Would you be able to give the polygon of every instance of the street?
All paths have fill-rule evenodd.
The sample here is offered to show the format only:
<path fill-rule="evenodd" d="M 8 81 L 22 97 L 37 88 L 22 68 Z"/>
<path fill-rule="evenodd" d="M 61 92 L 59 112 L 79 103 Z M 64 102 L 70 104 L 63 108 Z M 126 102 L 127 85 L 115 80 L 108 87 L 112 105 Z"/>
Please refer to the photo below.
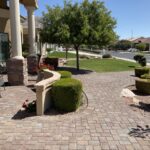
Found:
<path fill-rule="evenodd" d="M 139 52 L 129 52 L 117 51 L 119 52 L 113 51 L 106 51 L 106 53 L 108 53 L 112 55 L 113 56 L 121 58 L 129 59 L 134 60 L 133 57 Z M 150 54 L 145 54 L 146 59 L 149 64 L 150 62 Z"/>

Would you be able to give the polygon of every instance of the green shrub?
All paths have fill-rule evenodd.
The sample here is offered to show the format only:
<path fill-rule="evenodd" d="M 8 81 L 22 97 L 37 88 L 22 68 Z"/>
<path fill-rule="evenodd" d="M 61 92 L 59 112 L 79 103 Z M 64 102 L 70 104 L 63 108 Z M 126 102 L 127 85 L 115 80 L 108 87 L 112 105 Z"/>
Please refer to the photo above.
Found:
<path fill-rule="evenodd" d="M 150 94 L 150 80 L 148 79 L 137 79 L 136 82 L 136 89 L 140 92 L 146 94 Z"/>
<path fill-rule="evenodd" d="M 142 66 L 146 66 L 146 59 L 143 54 L 138 54 L 134 56 L 134 60 L 140 64 Z"/>
<path fill-rule="evenodd" d="M 136 62 L 139 62 L 140 59 L 144 57 L 144 55 L 142 54 L 137 54 L 133 57 Z"/>
<path fill-rule="evenodd" d="M 61 78 L 71 78 L 72 77 L 72 73 L 68 71 L 59 71 L 57 72 L 61 74 Z"/>
<path fill-rule="evenodd" d="M 56 109 L 67 112 L 75 111 L 80 105 L 81 103 L 82 87 L 82 83 L 78 80 L 70 78 L 65 78 L 67 79 L 62 79 L 58 81 L 55 83 L 54 84 L 52 88 L 52 96 L 54 104 L 54 105 L 56 108 Z"/>
<path fill-rule="evenodd" d="M 48 53 L 54 50 L 53 48 L 47 48 L 46 50 Z"/>
<path fill-rule="evenodd" d="M 101 57 L 104 58 L 112 58 L 111 54 L 105 54 Z"/>
<path fill-rule="evenodd" d="M 144 67 L 144 65 L 145 67 L 147 62 L 145 57 L 144 57 L 139 60 L 139 64 Z"/>
<path fill-rule="evenodd" d="M 150 74 L 145 74 L 140 76 L 142 77 L 140 78 L 145 79 L 150 79 Z"/>
<path fill-rule="evenodd" d="M 135 69 L 135 75 L 136 77 L 140 77 L 145 74 L 149 74 L 150 68 L 142 67 L 138 67 L 136 68 Z"/>

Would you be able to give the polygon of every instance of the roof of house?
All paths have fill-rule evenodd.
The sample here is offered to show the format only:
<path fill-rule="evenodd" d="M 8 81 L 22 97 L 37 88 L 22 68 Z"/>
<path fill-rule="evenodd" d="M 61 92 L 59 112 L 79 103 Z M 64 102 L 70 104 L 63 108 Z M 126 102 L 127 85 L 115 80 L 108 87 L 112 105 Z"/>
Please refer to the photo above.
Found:
<path fill-rule="evenodd" d="M 127 39 L 130 41 L 136 43 L 141 43 L 139 42 L 144 43 L 150 43 L 150 37 L 147 38 L 143 37 L 138 37 L 140 38 L 135 38 Z"/>

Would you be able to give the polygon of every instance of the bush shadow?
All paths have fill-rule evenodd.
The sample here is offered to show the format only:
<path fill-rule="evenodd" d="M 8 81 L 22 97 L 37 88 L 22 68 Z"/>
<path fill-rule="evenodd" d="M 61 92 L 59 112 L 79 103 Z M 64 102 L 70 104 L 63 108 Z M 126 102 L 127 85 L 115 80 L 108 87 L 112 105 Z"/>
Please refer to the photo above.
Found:
<path fill-rule="evenodd" d="M 149 125 L 145 125 L 145 127 L 144 127 L 137 125 L 137 127 L 135 128 L 131 128 L 131 130 L 128 134 L 133 137 L 144 138 L 148 137 L 150 133 L 150 129 Z"/>
<path fill-rule="evenodd" d="M 133 107 L 143 110 L 146 112 L 150 112 L 150 104 L 142 103 L 144 102 L 139 102 L 139 105 L 132 104 L 129 106 Z"/>

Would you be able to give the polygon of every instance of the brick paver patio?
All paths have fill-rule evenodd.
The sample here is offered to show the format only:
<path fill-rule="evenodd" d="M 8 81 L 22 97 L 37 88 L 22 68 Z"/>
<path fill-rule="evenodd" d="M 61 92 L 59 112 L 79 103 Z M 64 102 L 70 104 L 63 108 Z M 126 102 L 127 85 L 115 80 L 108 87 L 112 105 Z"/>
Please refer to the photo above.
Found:
<path fill-rule="evenodd" d="M 134 83 L 134 78 L 131 76 L 133 72 L 123 72 L 119 73 L 92 73 L 81 75 L 74 76 L 79 79 L 83 82 L 84 88 L 89 100 L 88 108 L 79 112 L 59 115 L 52 114 L 43 116 L 26 116 L 25 118 L 21 118 L 17 117 L 20 112 L 18 112 L 22 105 L 23 101 L 27 99 L 31 100 L 35 100 L 35 93 L 30 90 L 29 88 L 21 86 L 13 87 L 6 87 L 6 91 L 2 91 L 2 97 L 0 100 L 0 149 L 2 150 L 9 149 L 7 150 L 15 149 L 13 150 L 36 149 L 63 150 L 81 150 L 79 149 L 88 150 L 102 150 L 109 149 L 113 150 L 116 149 L 123 150 L 121 149 L 130 150 L 134 149 L 145 150 L 150 150 L 150 130 L 145 130 L 145 134 L 143 130 L 149 127 L 145 125 L 150 125 L 150 116 L 148 113 L 144 115 L 138 112 L 133 111 L 126 103 L 124 99 L 120 97 L 120 93 L 123 88 Z M 133 132 L 130 136 L 131 130 Z M 142 137 L 135 137 L 140 136 Z"/>

